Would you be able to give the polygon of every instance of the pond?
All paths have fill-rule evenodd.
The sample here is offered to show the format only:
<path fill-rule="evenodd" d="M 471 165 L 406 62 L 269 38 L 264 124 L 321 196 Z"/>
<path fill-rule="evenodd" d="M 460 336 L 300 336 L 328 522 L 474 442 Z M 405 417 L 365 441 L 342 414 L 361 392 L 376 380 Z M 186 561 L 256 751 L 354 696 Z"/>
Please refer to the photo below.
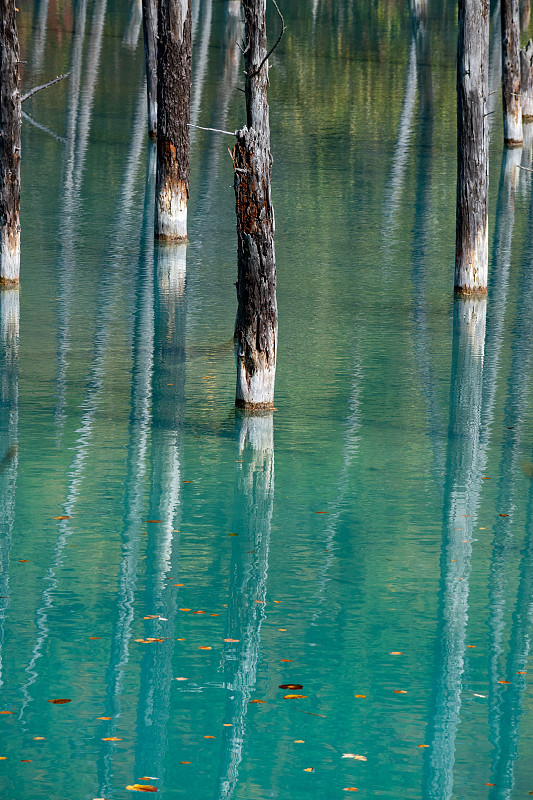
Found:
<path fill-rule="evenodd" d="M 502 153 L 498 5 L 492 11 L 489 301 L 454 301 L 452 294 L 455 235 L 455 3 L 430 0 L 426 21 L 414 26 L 405 0 L 311 0 L 281 5 L 288 29 L 271 60 L 270 89 L 279 317 L 276 411 L 268 416 L 245 416 L 233 409 L 236 235 L 230 135 L 192 128 L 189 244 L 153 247 L 153 146 L 148 143 L 140 5 L 126 0 L 21 0 L 18 18 L 25 90 L 68 71 L 69 77 L 24 103 L 21 289 L 1 292 L 0 471 L 0 794 L 3 800 L 128 799 L 136 784 L 152 786 L 165 798 L 248 800 L 361 797 L 514 800 L 533 792 L 533 701 L 529 668 L 533 599 L 533 270 L 532 125 L 522 150 Z M 244 123 L 242 27 L 235 0 L 195 0 L 191 123 L 232 132 Z M 271 3 L 267 21 L 273 41 L 281 23 Z"/>

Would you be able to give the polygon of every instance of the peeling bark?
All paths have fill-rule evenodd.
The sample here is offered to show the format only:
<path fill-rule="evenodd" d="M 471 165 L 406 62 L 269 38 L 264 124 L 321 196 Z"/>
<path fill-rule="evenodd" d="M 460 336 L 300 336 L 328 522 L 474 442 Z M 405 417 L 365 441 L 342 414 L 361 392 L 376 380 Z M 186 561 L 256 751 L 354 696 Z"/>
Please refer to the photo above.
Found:
<path fill-rule="evenodd" d="M 157 163 L 155 209 L 155 237 L 164 240 L 174 240 L 185 239 L 187 235 L 187 202 L 189 194 L 190 108 L 191 61 L 191 0 L 160 0 L 158 7 L 157 90 Z"/>
<path fill-rule="evenodd" d="M 502 59 L 502 88 L 504 127 L 504 142 L 506 146 L 522 146 L 523 142 L 520 73 L 520 33 L 519 0 L 501 0 Z"/>
<path fill-rule="evenodd" d="M 520 80 L 521 86 L 522 116 L 523 120 L 527 122 L 533 121 L 533 42 L 529 40 L 525 49 L 520 49 Z"/>
<path fill-rule="evenodd" d="M 148 133 L 151 138 L 156 138 L 157 132 L 157 4 L 156 0 L 142 0 L 143 27 L 145 58 L 147 86 L 148 118 Z"/>
<path fill-rule="evenodd" d="M 489 180 L 487 100 L 488 85 L 489 23 L 489 0 L 459 0 L 458 54 L 457 79 L 457 192 L 456 217 L 455 291 L 460 294 L 486 294 L 488 266 L 488 190 Z"/>
<path fill-rule="evenodd" d="M 15 0 L 0 0 L 0 285 L 16 285 L 19 281 L 20 255 L 20 223 L 19 218 L 20 196 L 21 109 L 19 85 L 19 46 L 16 21 Z"/>
<path fill-rule="evenodd" d="M 275 222 L 271 196 L 271 175 L 272 159 L 270 150 L 269 112 L 267 100 L 268 68 L 266 41 L 265 0 L 243 0 L 246 31 L 245 66 L 246 79 L 245 84 L 247 119 L 247 125 L 237 132 L 237 141 L 232 155 L 234 164 L 238 245 L 238 279 L 237 286 L 238 306 L 234 336 L 237 371 L 236 406 L 251 409 L 273 407 L 277 343 L 276 271 L 274 241 Z"/>

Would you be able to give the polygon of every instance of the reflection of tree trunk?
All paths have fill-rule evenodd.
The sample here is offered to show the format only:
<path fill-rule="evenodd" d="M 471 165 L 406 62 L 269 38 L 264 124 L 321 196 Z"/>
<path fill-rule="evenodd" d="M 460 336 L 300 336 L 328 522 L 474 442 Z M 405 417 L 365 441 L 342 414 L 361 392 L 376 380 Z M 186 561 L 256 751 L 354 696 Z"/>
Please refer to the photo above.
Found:
<path fill-rule="evenodd" d="M 507 697 L 507 687 L 497 683 L 501 678 L 503 645 L 506 617 L 505 613 L 507 568 L 513 537 L 513 515 L 516 505 L 516 482 L 518 478 L 523 429 L 525 420 L 533 344 L 533 272 L 530 258 L 523 271 L 517 317 L 515 322 L 511 364 L 508 381 L 508 397 L 506 402 L 497 513 L 509 513 L 510 517 L 497 517 L 494 534 L 494 541 L 489 583 L 490 632 L 489 695 L 490 732 L 494 750 L 494 770 L 497 774 L 502 768 L 502 761 L 509 759 L 506 724 L 502 707 Z M 531 203 L 529 233 L 533 230 L 533 205 Z M 512 781 L 512 764 L 508 777 Z M 507 796 L 504 791 L 499 797 Z"/>
<path fill-rule="evenodd" d="M 63 507 L 63 514 L 71 518 L 81 491 L 87 458 L 92 441 L 94 424 L 104 386 L 108 345 L 111 334 L 114 308 L 123 291 L 124 271 L 126 264 L 131 267 L 125 255 L 125 244 L 135 236 L 134 191 L 145 131 L 145 119 L 146 111 L 144 85 L 140 92 L 133 120 L 133 130 L 121 194 L 123 204 L 111 236 L 111 266 L 106 272 L 99 288 L 94 353 L 86 397 L 82 404 L 83 411 L 77 439 L 74 448 L 74 457 L 69 471 L 67 495 Z M 20 712 L 21 718 L 25 708 L 31 700 L 29 689 L 38 677 L 35 667 L 49 633 L 47 621 L 49 610 L 53 603 L 53 594 L 58 582 L 56 575 L 63 563 L 63 552 L 72 530 L 69 520 L 58 521 L 59 533 L 51 567 L 47 570 L 45 579 L 48 584 L 42 595 L 42 603 L 36 614 L 36 623 L 38 634 L 26 671 L 29 676 L 22 690 L 25 699 Z"/>
<path fill-rule="evenodd" d="M 148 133 L 151 138 L 155 138 L 157 131 L 157 4 L 156 0 L 142 0 L 143 29 L 147 91 L 148 123 Z"/>
<path fill-rule="evenodd" d="M 122 44 L 129 49 L 133 51 L 136 49 L 138 42 L 142 18 L 142 0 L 132 0 L 132 4 L 128 23 L 123 37 Z"/>
<path fill-rule="evenodd" d="M 491 23 L 492 31 L 489 52 L 489 94 L 487 100 L 487 119 L 490 132 L 493 122 L 495 113 L 498 108 L 498 101 L 501 84 L 501 77 L 502 61 L 501 48 L 502 42 L 501 37 L 500 4 L 500 0 L 497 0 L 492 16 Z"/>
<path fill-rule="evenodd" d="M 233 541 L 231 578 L 226 637 L 239 641 L 226 644 L 223 657 L 224 669 L 224 681 L 228 696 L 225 721 L 232 725 L 224 729 L 223 758 L 220 769 L 220 779 L 216 797 L 225 800 L 232 798 L 238 779 L 238 770 L 242 757 L 246 728 L 247 707 L 255 686 L 260 652 L 260 631 L 264 616 L 270 535 L 274 493 L 274 467 L 273 416 L 237 415 L 236 420 L 239 459 L 243 462 L 237 464 L 236 487 L 236 531 L 238 535 Z"/>
<path fill-rule="evenodd" d="M 486 299 L 457 299 L 454 308 L 454 315 L 449 434 L 443 520 L 443 536 L 441 556 L 441 578 L 435 660 L 433 714 L 429 727 L 427 741 L 429 745 L 425 769 L 423 797 L 427 800 L 446 800 L 452 796 L 456 730 L 459 724 L 468 604 L 469 582 L 473 532 L 478 507 L 481 478 L 479 471 L 479 455 L 486 307 Z"/>
<path fill-rule="evenodd" d="M 36 0 L 33 29 L 33 43 L 32 66 L 32 71 L 34 75 L 40 72 L 41 68 L 46 40 L 49 0 Z"/>
<path fill-rule="evenodd" d="M 131 406 L 124 500 L 124 514 L 122 536 L 122 553 L 118 582 L 116 615 L 113 627 L 110 657 L 107 673 L 107 684 L 105 713 L 112 718 L 106 726 L 106 736 L 115 736 L 117 720 L 121 710 L 120 699 L 122 693 L 124 669 L 129 659 L 129 644 L 134 613 L 134 600 L 137 581 L 137 572 L 142 522 L 142 513 L 147 466 L 146 462 L 149 443 L 149 434 L 154 327 L 153 288 L 153 209 L 156 145 L 151 145 L 148 152 L 145 191 L 141 256 L 139 265 L 133 340 L 133 356 L 131 398 Z M 102 749 L 98 767 L 99 794 L 104 796 L 110 793 L 112 780 L 111 765 L 112 748 L 106 743 Z"/>
<path fill-rule="evenodd" d="M 163 642 L 145 645 L 141 665 L 141 675 L 137 719 L 136 776 L 153 775 L 163 781 L 167 737 L 166 730 L 170 712 L 170 695 L 174 641 L 174 625 L 178 591 L 167 578 L 171 574 L 177 582 L 179 566 L 178 538 L 175 528 L 179 526 L 177 516 L 180 510 L 181 472 L 183 457 L 183 434 L 185 407 L 185 360 L 186 304 L 185 286 L 186 244 L 159 246 L 156 251 L 154 370 L 152 385 L 153 407 L 152 432 L 152 461 L 149 518 L 159 521 L 148 526 L 147 566 L 145 599 L 147 615 L 159 614 L 159 619 L 146 620 L 147 636 L 163 638 Z"/>
<path fill-rule="evenodd" d="M 197 49 L 194 54 L 193 63 L 193 77 L 191 87 L 191 114 L 190 118 L 191 126 L 191 145 L 196 135 L 194 126 L 198 124 L 203 90 L 207 72 L 212 16 L 212 0 L 205 0 L 205 7 L 203 11 L 203 17 L 201 37 Z"/>
<path fill-rule="evenodd" d="M 2 675 L 2 654 L 4 638 L 4 624 L 9 602 L 9 556 L 15 512 L 15 495 L 18 464 L 18 356 L 19 330 L 19 289 L 5 289 L 0 291 L 0 688 L 3 684 Z"/>
<path fill-rule="evenodd" d="M 521 0 L 520 7 L 520 25 L 521 31 L 525 31 L 529 27 L 531 8 L 530 0 Z"/>

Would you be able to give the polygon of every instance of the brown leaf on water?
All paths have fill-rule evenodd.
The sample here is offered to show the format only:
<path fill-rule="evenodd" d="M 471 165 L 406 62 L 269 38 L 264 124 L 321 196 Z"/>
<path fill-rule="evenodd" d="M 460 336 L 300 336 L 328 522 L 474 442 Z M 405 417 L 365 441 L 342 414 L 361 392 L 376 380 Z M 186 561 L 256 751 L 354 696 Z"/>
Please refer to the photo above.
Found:
<path fill-rule="evenodd" d="M 502 517 L 508 517 L 509 515 L 510 514 L 506 514 L 500 513 L 499 516 Z"/>
<path fill-rule="evenodd" d="M 156 519 L 152 519 L 150 520 L 145 520 L 146 523 L 161 523 L 162 521 L 163 520 Z"/>
<path fill-rule="evenodd" d="M 119 737 L 104 737 L 103 736 L 102 741 L 123 741 L 123 739 Z"/>
<path fill-rule="evenodd" d="M 325 511 L 317 511 L 314 513 L 319 514 L 326 514 L 329 512 Z"/>
<path fill-rule="evenodd" d="M 199 646 L 198 650 L 199 649 L 204 650 L 210 650 L 213 648 L 209 646 Z"/>
<path fill-rule="evenodd" d="M 198 610 L 191 613 L 195 614 L 205 614 L 206 612 L 202 610 Z"/>
<path fill-rule="evenodd" d="M 29 560 L 25 559 L 19 559 L 19 563 L 29 563 Z"/>
<path fill-rule="evenodd" d="M 518 671 L 514 674 L 524 675 L 528 673 L 525 671 Z"/>
<path fill-rule="evenodd" d="M 67 520 L 71 519 L 71 517 L 67 515 L 62 515 L 52 518 L 55 520 Z"/>
<path fill-rule="evenodd" d="M 281 659 L 281 662 L 284 663 L 293 663 L 293 660 L 289 659 Z"/>
<path fill-rule="evenodd" d="M 497 785 L 493 783 L 486 783 L 483 785 L 488 786 L 490 786 L 493 787 Z"/>
<path fill-rule="evenodd" d="M 362 698 L 360 699 L 366 698 L 366 695 L 362 694 L 355 694 L 354 697 L 357 698 Z"/>
<path fill-rule="evenodd" d="M 23 759 L 22 758 L 21 763 L 32 763 L 32 760 L 27 759 Z"/>
<path fill-rule="evenodd" d="M 234 537 L 239 535 L 236 533 L 231 532 L 227 534 L 229 535 L 227 536 L 231 536 Z"/>
<path fill-rule="evenodd" d="M 359 790 L 355 787 L 346 787 L 342 790 L 345 791 L 356 792 Z"/>
<path fill-rule="evenodd" d="M 405 690 L 393 690 L 394 693 L 399 693 L 404 694 L 408 692 Z"/>
<path fill-rule="evenodd" d="M 299 694 L 288 694 L 284 696 L 284 699 L 307 699 L 307 696 L 306 696 Z"/>
<path fill-rule="evenodd" d="M 258 699 L 253 699 L 248 702 L 251 704 L 265 704 L 266 702 L 266 701 Z"/>
<path fill-rule="evenodd" d="M 89 640 L 97 640 L 101 639 L 101 637 L 93 636 L 89 637 L 88 636 Z"/>
<path fill-rule="evenodd" d="M 497 681 L 497 683 L 502 684 L 506 684 L 506 685 L 510 684 L 510 681 L 504 680 L 499 680 L 501 681 Z"/>
<path fill-rule="evenodd" d="M 148 615 L 143 617 L 143 619 L 148 620 L 155 619 L 159 619 L 159 614 L 156 614 L 152 615 Z"/>
<path fill-rule="evenodd" d="M 0 710 L 0 714 L 5 715 L 10 715 L 14 714 L 14 712 L 6 710 L 2 710 L 1 712 Z"/>
<path fill-rule="evenodd" d="M 63 698 L 57 698 L 59 699 L 54 699 L 48 700 L 49 703 L 56 704 L 65 704 L 71 702 L 71 699 Z"/>
<path fill-rule="evenodd" d="M 211 613 L 210 616 L 213 617 L 217 617 L 221 615 L 217 613 L 216 613 Z"/>
<path fill-rule="evenodd" d="M 187 761 L 181 761 L 180 764 L 190 764 L 193 762 Z"/>
<path fill-rule="evenodd" d="M 134 784 L 132 785 L 127 785 L 125 790 L 135 791 L 152 792 L 156 792 L 158 791 L 157 787 L 150 785 Z"/>
<path fill-rule="evenodd" d="M 299 684 L 283 684 L 278 687 L 281 689 L 299 690 L 303 688 L 303 685 Z"/>

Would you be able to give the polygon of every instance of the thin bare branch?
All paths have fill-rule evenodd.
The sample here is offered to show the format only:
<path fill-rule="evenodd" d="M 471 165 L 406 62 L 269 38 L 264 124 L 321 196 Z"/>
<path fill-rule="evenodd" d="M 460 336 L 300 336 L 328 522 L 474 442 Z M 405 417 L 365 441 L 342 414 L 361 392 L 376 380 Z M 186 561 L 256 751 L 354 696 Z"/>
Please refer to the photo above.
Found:
<path fill-rule="evenodd" d="M 30 90 L 21 97 L 21 102 L 24 102 L 36 93 L 66 78 L 70 75 L 70 71 L 69 73 L 63 74 L 59 76 L 45 84 L 35 87 Z"/>
<path fill-rule="evenodd" d="M 268 52 L 258 67 L 252 72 L 250 77 L 253 77 L 258 74 L 263 66 L 270 56 L 279 45 L 284 34 L 286 29 L 286 27 L 283 16 L 277 4 L 276 0 L 272 0 L 280 18 L 282 26 L 280 33 L 277 40 L 273 46 Z"/>

